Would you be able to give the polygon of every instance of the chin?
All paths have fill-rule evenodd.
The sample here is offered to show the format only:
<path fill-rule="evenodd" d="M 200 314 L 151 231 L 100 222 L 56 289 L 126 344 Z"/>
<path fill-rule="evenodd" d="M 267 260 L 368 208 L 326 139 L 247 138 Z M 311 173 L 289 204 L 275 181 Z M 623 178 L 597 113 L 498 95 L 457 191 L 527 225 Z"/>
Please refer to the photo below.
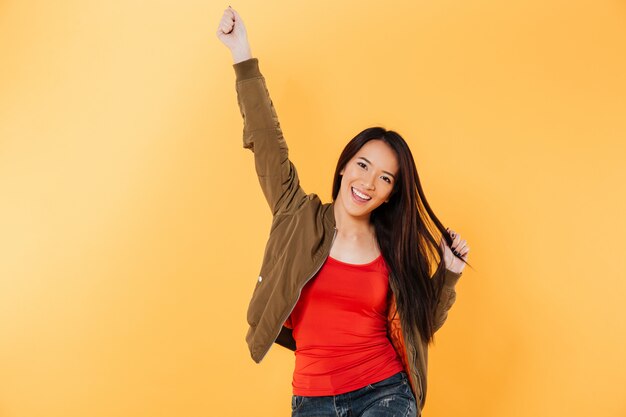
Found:
<path fill-rule="evenodd" d="M 355 217 L 361 217 L 366 216 L 372 213 L 376 209 L 381 205 L 375 206 L 371 204 L 361 206 L 355 205 L 350 203 L 344 206 L 347 212 L 351 215 Z"/>

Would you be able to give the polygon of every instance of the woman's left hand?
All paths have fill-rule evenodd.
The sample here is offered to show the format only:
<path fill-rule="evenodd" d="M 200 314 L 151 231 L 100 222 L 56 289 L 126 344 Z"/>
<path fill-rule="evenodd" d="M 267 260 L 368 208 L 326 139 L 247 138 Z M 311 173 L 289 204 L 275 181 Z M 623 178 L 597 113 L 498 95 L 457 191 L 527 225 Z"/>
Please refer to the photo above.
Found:
<path fill-rule="evenodd" d="M 444 259 L 446 268 L 451 271 L 457 273 L 461 273 L 465 266 L 464 259 L 466 262 L 470 248 L 467 244 L 467 241 L 462 239 L 458 234 L 451 229 L 447 229 L 453 239 L 451 247 L 447 245 L 446 241 L 442 236 L 441 241 L 442 249 L 444 253 Z M 455 253 L 459 255 L 463 260 L 458 258 Z"/>

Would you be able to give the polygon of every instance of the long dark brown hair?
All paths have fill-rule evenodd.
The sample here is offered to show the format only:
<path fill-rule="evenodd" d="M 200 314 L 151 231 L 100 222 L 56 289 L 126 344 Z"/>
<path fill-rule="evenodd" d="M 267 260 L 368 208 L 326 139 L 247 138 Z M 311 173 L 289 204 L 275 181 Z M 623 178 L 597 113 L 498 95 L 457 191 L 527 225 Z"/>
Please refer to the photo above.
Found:
<path fill-rule="evenodd" d="M 374 226 L 377 240 L 384 258 L 390 271 L 390 286 L 395 289 L 396 303 L 404 333 L 413 340 L 414 335 L 408 329 L 417 329 L 424 341 L 433 342 L 436 329 L 435 312 L 438 300 L 442 290 L 445 267 L 443 252 L 435 235 L 435 228 L 444 237 L 450 247 L 452 239 L 427 202 L 418 175 L 413 156 L 406 142 L 398 133 L 379 127 L 371 127 L 357 134 L 345 147 L 339 158 L 334 176 L 332 192 L 333 202 L 337 198 L 341 184 L 340 172 L 368 140 L 380 139 L 392 148 L 397 156 L 399 169 L 394 187 L 388 202 L 382 204 L 370 214 L 370 221 Z"/>

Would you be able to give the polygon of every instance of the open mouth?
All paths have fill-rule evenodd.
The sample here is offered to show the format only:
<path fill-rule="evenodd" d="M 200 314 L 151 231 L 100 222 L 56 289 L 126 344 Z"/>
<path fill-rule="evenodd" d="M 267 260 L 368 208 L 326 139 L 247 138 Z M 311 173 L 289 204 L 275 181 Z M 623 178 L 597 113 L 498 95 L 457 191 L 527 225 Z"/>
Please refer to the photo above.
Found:
<path fill-rule="evenodd" d="M 353 198 L 359 202 L 366 202 L 370 200 L 373 198 L 357 190 L 353 187 L 351 187 L 352 194 Z"/>

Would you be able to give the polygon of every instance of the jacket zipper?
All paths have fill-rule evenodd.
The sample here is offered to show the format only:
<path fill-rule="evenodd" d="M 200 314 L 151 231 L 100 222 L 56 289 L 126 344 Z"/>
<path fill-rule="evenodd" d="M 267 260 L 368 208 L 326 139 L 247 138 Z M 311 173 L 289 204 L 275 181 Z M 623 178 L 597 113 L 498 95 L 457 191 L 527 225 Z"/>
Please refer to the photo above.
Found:
<path fill-rule="evenodd" d="M 329 252 L 322 260 L 322 261 L 312 274 L 309 276 L 302 286 L 298 289 L 298 296 L 295 303 L 294 303 L 286 316 L 282 318 L 280 322 L 281 326 L 278 331 L 275 335 L 272 342 L 261 356 L 261 360 L 265 356 L 279 335 L 283 325 L 287 319 L 291 314 L 297 303 L 300 297 L 302 290 L 310 280 L 314 277 L 324 264 L 329 254 Z M 333 244 L 337 233 L 337 229 L 338 228 L 334 227 L 334 232 L 329 251 Z"/>

